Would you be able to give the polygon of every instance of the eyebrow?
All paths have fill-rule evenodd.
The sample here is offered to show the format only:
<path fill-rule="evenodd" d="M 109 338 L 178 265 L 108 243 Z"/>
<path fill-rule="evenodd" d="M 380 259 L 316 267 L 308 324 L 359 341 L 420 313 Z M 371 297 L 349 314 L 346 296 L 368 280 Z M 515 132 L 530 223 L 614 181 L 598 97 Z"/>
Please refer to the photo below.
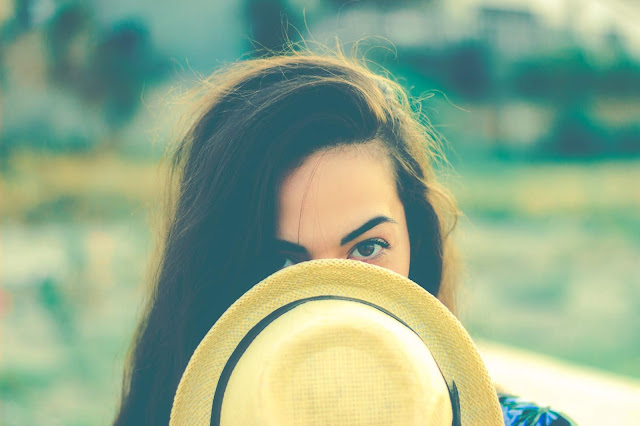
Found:
<path fill-rule="evenodd" d="M 340 244 L 342 246 L 352 241 L 371 229 L 382 223 L 397 223 L 395 220 L 387 216 L 380 215 L 369 220 L 356 229 L 350 232 L 341 239 Z M 276 242 L 280 250 L 308 256 L 309 254 L 306 248 L 302 246 L 286 240 L 277 239 Z"/>
<path fill-rule="evenodd" d="M 340 244 L 342 246 L 352 241 L 369 230 L 373 228 L 382 223 L 398 223 L 390 217 L 384 216 L 376 216 L 365 223 L 356 229 L 352 231 L 342 238 Z"/>
<path fill-rule="evenodd" d="M 289 241 L 277 239 L 276 243 L 278 247 L 278 250 L 288 252 L 304 255 L 308 256 L 309 254 L 306 248 L 300 245 L 293 243 Z"/>

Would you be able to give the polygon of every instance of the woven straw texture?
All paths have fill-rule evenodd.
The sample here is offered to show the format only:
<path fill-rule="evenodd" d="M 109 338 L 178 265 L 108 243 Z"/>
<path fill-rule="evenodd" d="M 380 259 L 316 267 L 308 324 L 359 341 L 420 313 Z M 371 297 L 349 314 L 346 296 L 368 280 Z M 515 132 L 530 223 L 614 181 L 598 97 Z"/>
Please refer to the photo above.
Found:
<path fill-rule="evenodd" d="M 466 331 L 455 317 L 434 297 L 410 280 L 387 269 L 351 260 L 323 259 L 298 264 L 284 269 L 268 277 L 248 291 L 229 308 L 209 331 L 195 351 L 184 373 L 177 390 L 171 413 L 170 425 L 208 425 L 210 420 L 213 397 L 222 369 L 238 344 L 250 329 L 276 309 L 294 301 L 317 296 L 332 295 L 359 299 L 379 306 L 396 316 L 416 332 L 429 348 L 450 386 L 454 380 L 459 393 L 461 409 L 461 421 L 463 425 L 503 425 L 503 420 L 495 389 L 477 349 Z"/>

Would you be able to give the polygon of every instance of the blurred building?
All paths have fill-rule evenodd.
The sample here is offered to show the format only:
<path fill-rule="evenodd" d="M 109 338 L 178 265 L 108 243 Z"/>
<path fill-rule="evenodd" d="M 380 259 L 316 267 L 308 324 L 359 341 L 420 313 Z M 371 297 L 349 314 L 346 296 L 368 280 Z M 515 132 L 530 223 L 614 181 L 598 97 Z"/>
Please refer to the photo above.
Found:
<path fill-rule="evenodd" d="M 536 53 L 544 46 L 548 46 L 546 40 L 548 32 L 545 32 L 539 22 L 539 18 L 530 11 L 525 9 L 504 9 L 484 6 L 479 8 L 477 13 L 478 27 L 477 38 L 498 50 L 506 57 L 516 57 Z"/>
<path fill-rule="evenodd" d="M 389 9 L 373 8 L 370 3 L 347 3 L 340 11 L 339 15 L 329 14 L 311 27 L 314 35 L 323 38 L 329 34 L 338 34 L 343 41 L 353 41 L 368 36 L 385 36 L 398 47 L 428 46 L 437 47 L 467 39 L 481 40 L 496 48 L 505 55 L 517 57 L 562 48 L 576 40 L 599 49 L 607 47 L 607 39 L 614 34 L 621 46 L 640 57 L 640 27 L 633 25 L 633 20 L 640 17 L 634 8 L 626 15 L 624 7 L 617 7 L 620 2 L 614 2 L 605 7 L 597 0 L 576 1 L 572 0 L 530 2 L 525 0 L 464 0 L 448 1 L 437 0 L 424 2 L 415 2 Z M 302 7 L 305 2 L 292 0 L 293 4 Z"/>

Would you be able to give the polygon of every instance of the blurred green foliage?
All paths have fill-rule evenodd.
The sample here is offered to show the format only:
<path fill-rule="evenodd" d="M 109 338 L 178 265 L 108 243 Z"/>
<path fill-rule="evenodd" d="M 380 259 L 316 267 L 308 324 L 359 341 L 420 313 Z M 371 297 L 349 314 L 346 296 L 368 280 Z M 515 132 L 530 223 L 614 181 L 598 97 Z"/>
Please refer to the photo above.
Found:
<path fill-rule="evenodd" d="M 9 50 L 23 43 L 28 50 L 22 56 L 43 54 L 44 64 L 41 76 L 24 76 L 21 69 L 17 74 L 3 79 L 10 98 L 22 86 L 27 86 L 27 90 L 15 94 L 26 110 L 25 114 L 16 116 L 14 111 L 8 111 L 10 120 L 5 121 L 0 144 L 0 155 L 5 158 L 12 150 L 36 149 L 40 152 L 75 152 L 96 150 L 117 150 L 122 142 L 121 130 L 134 118 L 140 106 L 145 87 L 154 85 L 167 77 L 169 70 L 169 59 L 154 43 L 144 22 L 139 19 L 125 19 L 106 25 L 100 23 L 88 2 L 71 2 L 61 4 L 45 25 L 34 28 L 20 21 L 20 14 L 3 24 L 3 48 Z M 63 109 L 56 112 L 68 120 L 83 120 L 82 114 L 94 115 L 95 124 L 85 129 L 73 129 L 75 123 L 69 125 L 70 129 L 62 132 L 55 113 L 49 110 L 41 114 L 33 113 L 42 108 L 42 96 L 48 97 L 48 108 Z M 31 84 L 46 84 L 38 93 L 30 93 Z M 21 5 L 30 3 L 25 1 L 16 3 Z M 31 65 L 27 58 L 25 68 Z M 46 81 L 34 81 L 36 77 Z"/>

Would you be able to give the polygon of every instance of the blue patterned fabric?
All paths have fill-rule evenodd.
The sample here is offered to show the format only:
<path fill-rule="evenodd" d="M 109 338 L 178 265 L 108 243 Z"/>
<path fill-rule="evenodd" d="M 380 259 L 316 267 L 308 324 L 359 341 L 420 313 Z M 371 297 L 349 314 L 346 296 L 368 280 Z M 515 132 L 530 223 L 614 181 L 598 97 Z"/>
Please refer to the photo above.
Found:
<path fill-rule="evenodd" d="M 547 407 L 541 407 L 529 402 L 524 401 L 517 397 L 511 395 L 499 394 L 499 399 L 504 419 L 505 426 L 575 426 L 575 423 L 566 416 Z"/>

